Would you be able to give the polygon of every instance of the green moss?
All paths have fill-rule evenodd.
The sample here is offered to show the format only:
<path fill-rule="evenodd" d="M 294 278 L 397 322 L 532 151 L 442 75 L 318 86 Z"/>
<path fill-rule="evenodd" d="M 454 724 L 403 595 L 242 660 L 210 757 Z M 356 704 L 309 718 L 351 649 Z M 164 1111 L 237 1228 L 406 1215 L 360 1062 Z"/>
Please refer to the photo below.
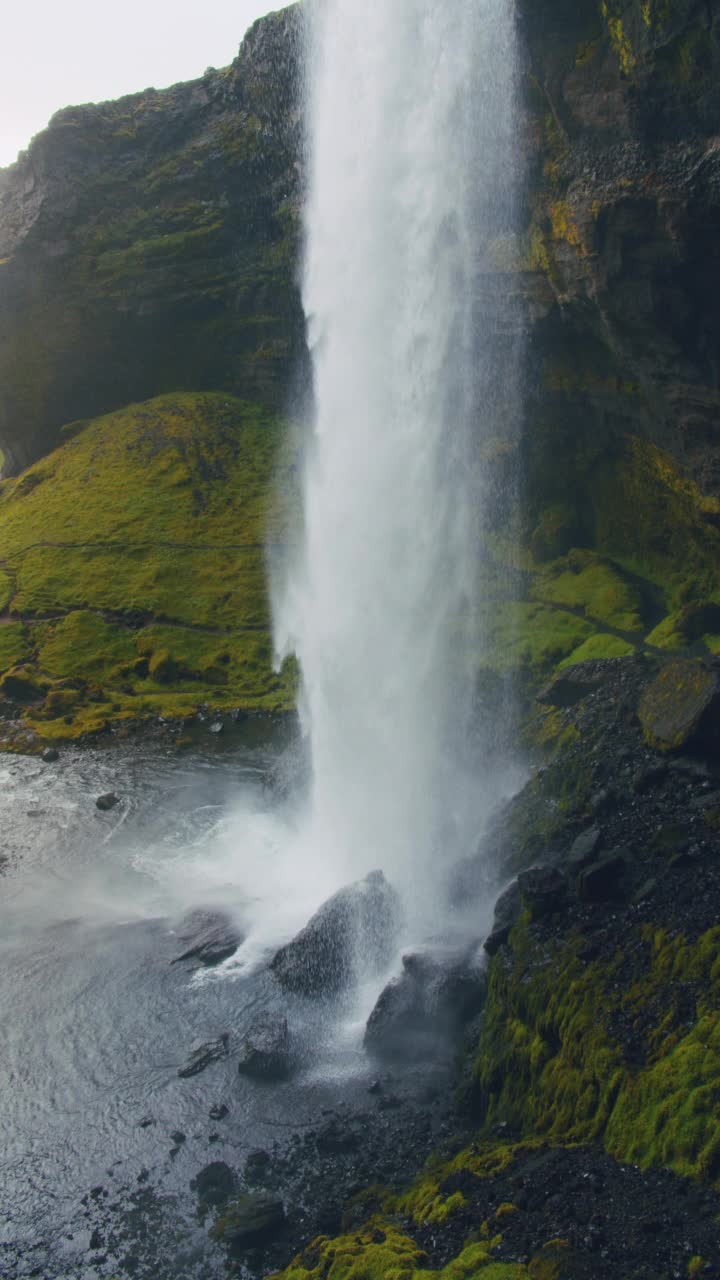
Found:
<path fill-rule="evenodd" d="M 357 1234 L 344 1236 L 331 1241 L 324 1236 L 317 1239 L 280 1274 L 284 1280 L 379 1280 L 411 1280 L 428 1256 L 395 1225 L 377 1219 L 372 1221 Z"/>
<path fill-rule="evenodd" d="M 185 393 L 161 397 L 90 422 L 51 455 L 0 489 L 0 532 L 8 571 L 0 580 L 11 613 L 22 621 L 0 630 L 0 663 L 6 630 L 7 668 L 26 656 L 48 685 L 72 678 L 86 690 L 71 708 L 67 696 L 27 715 L 44 737 L 69 737 L 94 731 L 113 720 L 194 714 L 200 704 L 256 710 L 284 710 L 294 705 L 297 675 L 289 663 L 280 675 L 273 670 L 267 590 L 266 542 L 284 542 L 296 503 L 289 451 L 280 422 L 270 414 L 225 395 Z"/>
<path fill-rule="evenodd" d="M 599 633 L 590 637 L 559 664 L 561 668 L 592 660 L 619 658 L 629 656 L 636 651 L 633 645 L 621 638 L 608 633 Z"/>
<path fill-rule="evenodd" d="M 548 672 L 589 638 L 593 630 L 592 625 L 583 618 L 559 608 L 548 608 L 536 602 L 511 602 L 499 605 L 488 619 L 488 654 L 485 662 L 495 670 L 523 668 L 536 673 Z"/>
<path fill-rule="evenodd" d="M 25 661 L 29 656 L 28 634 L 26 628 L 20 623 L 12 623 L 12 624 L 0 626 L 0 673 L 4 673 L 9 669 Z"/>
<path fill-rule="evenodd" d="M 521 921 L 512 933 L 512 964 L 492 962 L 488 1003 L 475 1060 L 477 1098 L 486 1124 L 502 1119 L 529 1133 L 544 1134 L 556 1141 L 601 1141 L 618 1160 L 669 1167 L 688 1176 L 714 1180 L 720 1177 L 720 1137 L 714 1120 L 720 1089 L 720 928 L 711 929 L 691 945 L 682 935 L 672 937 L 645 927 L 635 930 L 644 946 L 645 968 L 632 987 L 617 980 L 624 956 L 618 953 L 591 964 L 580 959 L 580 938 L 537 945 L 530 924 Z M 608 1028 L 618 1022 L 631 1025 L 645 1048 L 645 1064 L 639 1067 L 626 1060 L 622 1046 Z M 672 996 L 682 982 L 696 992 L 697 1016 L 688 1028 L 686 1007 Z M 630 935 L 628 950 L 637 944 Z"/>
<path fill-rule="evenodd" d="M 594 469 L 591 491 L 588 495 L 593 521 L 593 544 L 597 551 L 613 559 L 617 565 L 658 588 L 670 613 L 692 602 L 705 604 L 720 597 L 720 534 L 705 517 L 717 504 L 704 498 L 667 453 L 646 441 L 628 435 L 613 454 Z"/>
<path fill-rule="evenodd" d="M 587 618 L 626 632 L 640 631 L 642 627 L 641 613 L 642 604 L 637 592 L 614 566 L 591 551 L 575 550 L 535 578 L 532 589 L 533 598 L 550 603 L 581 609 Z"/>

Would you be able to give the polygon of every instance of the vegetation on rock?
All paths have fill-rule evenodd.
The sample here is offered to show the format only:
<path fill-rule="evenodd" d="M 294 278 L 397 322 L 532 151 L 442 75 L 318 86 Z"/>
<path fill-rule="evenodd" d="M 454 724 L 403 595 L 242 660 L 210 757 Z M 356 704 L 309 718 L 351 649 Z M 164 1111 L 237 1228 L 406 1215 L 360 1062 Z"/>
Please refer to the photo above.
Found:
<path fill-rule="evenodd" d="M 205 704 L 213 708 L 282 711 L 294 705 L 294 679 L 289 667 L 280 676 L 273 671 L 267 587 L 267 544 L 285 540 L 293 501 L 293 466 L 287 430 L 273 414 L 223 394 L 177 393 L 137 405 L 88 423 L 45 459 L 0 487 L 0 534 L 7 587 L 0 637 L 0 691 L 10 706 L 9 741 L 27 742 L 26 729 L 45 739 L 73 738 L 115 723 L 157 716 L 185 718 Z"/>

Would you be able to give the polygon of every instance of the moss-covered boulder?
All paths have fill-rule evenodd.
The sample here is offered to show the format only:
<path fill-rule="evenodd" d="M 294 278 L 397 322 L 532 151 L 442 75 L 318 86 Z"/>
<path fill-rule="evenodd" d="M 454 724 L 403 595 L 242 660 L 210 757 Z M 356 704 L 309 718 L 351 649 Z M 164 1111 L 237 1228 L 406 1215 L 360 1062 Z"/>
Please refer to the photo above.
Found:
<path fill-rule="evenodd" d="M 266 557 L 269 544 L 284 542 L 293 502 L 293 466 L 286 426 L 272 413 L 224 394 L 178 393 L 132 406 L 89 423 L 41 462 L 0 487 L 0 535 L 3 573 L 7 581 L 0 637 L 0 698 L 17 706 L 11 717 L 43 739 L 73 738 L 115 722 L 189 716 L 204 704 L 216 709 L 286 710 L 293 704 L 293 673 L 276 674 L 272 667 Z M 18 730 L 14 722 L 6 731 L 11 740 Z"/>
<path fill-rule="evenodd" d="M 678 750 L 695 744 L 703 735 L 712 740 L 715 719 L 720 708 L 720 685 L 716 671 L 698 662 L 677 660 L 667 664 L 646 691 L 641 701 L 638 714 L 646 739 L 650 745 L 662 751 Z"/>

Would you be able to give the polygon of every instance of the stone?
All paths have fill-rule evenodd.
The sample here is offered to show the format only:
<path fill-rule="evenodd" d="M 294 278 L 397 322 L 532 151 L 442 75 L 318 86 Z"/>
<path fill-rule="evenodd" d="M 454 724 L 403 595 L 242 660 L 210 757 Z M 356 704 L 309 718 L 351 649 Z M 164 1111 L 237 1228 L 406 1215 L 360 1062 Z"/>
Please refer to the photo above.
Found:
<path fill-rule="evenodd" d="M 227 1058 L 228 1054 L 229 1038 L 228 1033 L 223 1033 L 219 1038 L 205 1042 L 201 1040 L 195 1041 L 191 1047 L 190 1055 L 184 1065 L 178 1069 L 178 1076 L 182 1078 L 189 1078 L 202 1072 L 214 1062 Z"/>
<path fill-rule="evenodd" d="M 283 1079 L 289 1074 L 290 1062 L 290 1040 L 287 1021 L 285 1017 L 277 1015 L 260 1015 L 253 1022 L 243 1037 L 238 1067 L 239 1073 L 266 1079 Z"/>
<path fill-rule="evenodd" d="M 496 901 L 494 912 L 494 919 L 492 931 L 483 944 L 485 951 L 491 956 L 495 955 L 502 945 L 507 942 L 512 926 L 517 922 L 522 911 L 522 898 L 518 881 L 516 879 L 506 888 Z"/>
<path fill-rule="evenodd" d="M 171 962 L 178 963 L 192 960 L 205 967 L 211 967 L 220 963 L 234 954 L 243 941 L 243 935 L 228 915 L 218 911 L 199 909 L 188 914 L 178 928 L 178 936 L 186 945 L 181 954 Z"/>
<path fill-rule="evenodd" d="M 201 1210 L 221 1207 L 236 1193 L 238 1186 L 238 1180 L 236 1174 L 224 1161 L 214 1161 L 205 1166 L 191 1182 L 190 1187 L 197 1194 Z"/>
<path fill-rule="evenodd" d="M 403 973 L 389 982 L 380 994 L 367 1022 L 364 1039 L 365 1046 L 378 1055 L 393 1058 L 415 1058 L 419 1055 L 435 1056 L 452 1050 L 462 1030 L 484 1007 L 487 984 L 485 971 L 469 951 L 447 950 L 435 948 L 403 956 Z"/>
<path fill-rule="evenodd" d="M 556 867 L 537 867 L 522 873 L 518 876 L 518 884 L 523 904 L 533 920 L 540 920 L 554 914 L 564 906 L 567 896 L 567 883 L 565 877 Z"/>
<path fill-rule="evenodd" d="M 210 1118 L 216 1121 L 221 1121 L 226 1118 L 229 1113 L 229 1108 L 224 1104 L 214 1104 L 209 1110 L 208 1114 Z"/>
<path fill-rule="evenodd" d="M 664 752 L 676 751 L 716 739 L 718 734 L 718 712 L 720 708 L 720 681 L 716 672 L 701 662 L 688 659 L 676 659 L 667 663 L 645 691 L 638 706 L 638 715 L 646 741 L 655 749 Z"/>
<path fill-rule="evenodd" d="M 224 725 L 222 721 L 215 721 L 209 726 L 208 733 L 215 735 L 221 735 L 224 731 Z"/>
<path fill-rule="evenodd" d="M 399 896 L 380 871 L 374 871 L 363 880 L 343 888 L 324 903 L 297 936 L 277 952 L 270 967 L 281 986 L 307 996 L 335 994 L 351 986 L 360 974 L 368 976 L 383 972 L 391 961 L 396 944 L 401 916 Z"/>
<path fill-rule="evenodd" d="M 59 759 L 59 753 L 56 748 L 48 747 L 42 751 L 41 756 L 42 761 L 46 763 L 56 763 Z"/>
<path fill-rule="evenodd" d="M 175 1145 L 180 1146 L 186 1142 L 186 1135 L 183 1131 L 175 1130 L 170 1135 L 171 1140 Z"/>
<path fill-rule="evenodd" d="M 101 811 L 108 811 L 115 807 L 119 802 L 119 798 L 113 793 L 105 793 L 96 798 L 96 807 Z"/>
<path fill-rule="evenodd" d="M 598 827 L 592 827 L 581 833 L 573 842 L 568 855 L 567 862 L 570 870 L 579 870 L 593 860 L 602 840 L 602 832 Z"/>
<path fill-rule="evenodd" d="M 213 1230 L 213 1234 L 227 1244 L 237 1246 L 256 1245 L 266 1240 L 270 1241 L 285 1222 L 285 1212 L 282 1200 L 275 1194 L 258 1192 L 245 1194 L 233 1200 Z"/>
<path fill-rule="evenodd" d="M 578 894 L 585 902 L 598 902 L 612 899 L 618 892 L 622 879 L 627 867 L 627 857 L 624 852 L 616 851 L 581 871 L 578 880 Z"/>

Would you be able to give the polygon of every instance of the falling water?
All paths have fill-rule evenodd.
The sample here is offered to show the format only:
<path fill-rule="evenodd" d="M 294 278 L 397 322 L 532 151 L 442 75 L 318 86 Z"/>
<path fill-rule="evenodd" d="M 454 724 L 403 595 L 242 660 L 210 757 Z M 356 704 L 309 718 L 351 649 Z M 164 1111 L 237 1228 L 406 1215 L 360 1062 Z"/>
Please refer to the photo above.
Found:
<path fill-rule="evenodd" d="M 461 786 L 467 722 L 473 694 L 467 619 L 474 619 L 483 504 L 487 497 L 482 465 L 482 441 L 497 431 L 496 397 L 497 355 L 491 324 L 479 315 L 481 262 L 508 232 L 512 221 L 514 60 L 512 0 L 323 0 L 316 0 L 309 13 L 308 136 L 309 186 L 303 295 L 314 376 L 314 419 L 304 476 L 304 545 L 275 616 L 278 649 L 297 653 L 302 670 L 304 719 L 311 743 L 313 778 L 312 811 L 307 846 L 318 861 L 332 862 L 340 881 L 378 866 L 428 902 L 429 871 L 468 839 Z"/>

